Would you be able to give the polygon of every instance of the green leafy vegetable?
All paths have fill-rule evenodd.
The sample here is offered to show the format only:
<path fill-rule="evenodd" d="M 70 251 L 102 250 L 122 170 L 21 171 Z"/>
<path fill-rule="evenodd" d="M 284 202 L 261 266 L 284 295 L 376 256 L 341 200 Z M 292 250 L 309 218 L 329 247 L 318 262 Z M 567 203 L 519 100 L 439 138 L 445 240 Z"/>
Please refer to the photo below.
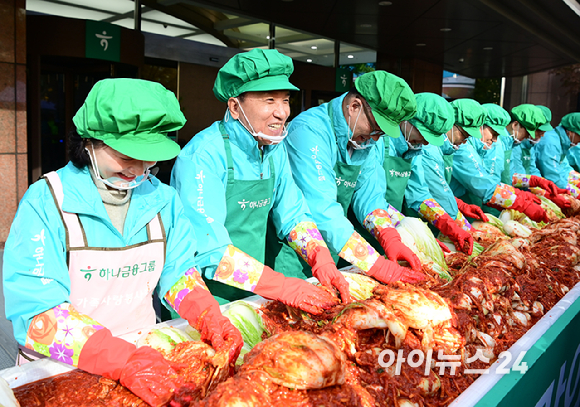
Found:
<path fill-rule="evenodd" d="M 436 240 L 435 237 L 425 222 L 420 219 L 411 217 L 405 217 L 396 228 L 400 235 L 402 242 L 414 252 L 419 258 L 423 265 L 430 265 L 435 272 L 438 273 L 439 277 L 450 281 L 452 278 L 448 271 L 443 252 Z"/>
<path fill-rule="evenodd" d="M 262 333 L 267 331 L 264 325 L 261 317 L 253 306 L 246 302 L 242 301 L 236 301 L 231 303 L 228 309 L 222 314 L 229 318 L 233 325 L 239 329 L 242 335 L 243 340 L 251 349 L 258 343 L 262 341 Z"/>
<path fill-rule="evenodd" d="M 366 300 L 372 296 L 374 288 L 378 285 L 377 281 L 367 276 L 360 274 L 343 271 L 342 273 L 349 284 L 349 291 L 352 297 L 358 301 Z"/>

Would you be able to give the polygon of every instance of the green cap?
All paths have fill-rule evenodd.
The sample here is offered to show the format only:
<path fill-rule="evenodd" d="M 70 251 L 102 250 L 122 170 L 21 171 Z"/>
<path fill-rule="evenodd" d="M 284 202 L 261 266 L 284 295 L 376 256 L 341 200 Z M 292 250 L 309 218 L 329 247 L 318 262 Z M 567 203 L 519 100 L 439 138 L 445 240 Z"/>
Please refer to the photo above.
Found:
<path fill-rule="evenodd" d="M 567 130 L 574 132 L 580 135 L 580 112 L 573 112 L 575 113 L 570 113 L 564 116 L 561 121 L 560 125 L 563 127 Z"/>
<path fill-rule="evenodd" d="M 553 128 L 551 124 L 552 116 L 551 110 L 547 107 L 542 105 L 536 105 L 542 112 L 546 118 L 546 122 L 539 127 L 538 130 L 545 131 L 549 131 L 553 130 Z"/>
<path fill-rule="evenodd" d="M 415 95 L 417 104 L 417 113 L 409 122 L 418 129 L 423 137 L 431 144 L 438 146 L 442 146 L 445 138 L 442 136 L 446 133 L 453 127 L 454 121 L 454 114 L 453 109 L 449 103 L 442 96 L 432 93 L 426 92 L 424 93 L 419 93 Z"/>
<path fill-rule="evenodd" d="M 487 116 L 486 110 L 476 101 L 472 99 L 465 98 L 463 99 L 457 99 L 451 102 L 454 112 L 455 123 L 465 130 L 469 135 L 478 139 L 482 138 L 480 128 L 484 123 Z"/>
<path fill-rule="evenodd" d="M 355 81 L 355 86 L 357 90 L 365 99 L 371 108 L 372 113 L 380 128 L 389 136 L 395 138 L 399 137 L 400 133 L 399 124 L 403 121 L 411 119 L 416 114 L 417 106 L 415 96 L 408 84 L 402 79 L 395 75 L 381 70 L 367 73 L 359 77 Z"/>
<path fill-rule="evenodd" d="M 531 104 L 522 104 L 515 107 L 511 110 L 511 115 L 512 119 L 519 122 L 529 133 L 532 139 L 535 139 L 535 132 L 540 126 L 546 122 L 546 118 L 543 113 L 541 109 Z"/>
<path fill-rule="evenodd" d="M 101 80 L 94 85 L 83 104 L 73 118 L 78 134 L 84 138 L 92 138 L 100 140 L 113 149 L 134 159 L 146 161 L 161 161 L 175 158 L 179 153 L 180 149 L 179 145 L 166 136 L 168 132 L 175 131 L 183 127 L 186 121 L 175 95 L 160 84 L 144 80 L 119 78 Z"/>
<path fill-rule="evenodd" d="M 220 101 L 225 102 L 231 97 L 236 97 L 245 92 L 255 91 L 300 90 L 289 82 L 289 77 L 292 73 L 294 69 L 292 59 L 273 49 L 258 49 L 256 48 L 248 52 L 240 53 L 233 56 L 218 72 L 213 89 L 214 94 Z"/>
<path fill-rule="evenodd" d="M 487 114 L 486 121 L 485 119 L 484 124 L 490 127 L 497 133 L 500 135 L 504 135 L 509 136 L 506 128 L 511 121 L 510 115 L 505 109 L 498 105 L 493 103 L 487 103 L 481 105 L 486 110 Z"/>

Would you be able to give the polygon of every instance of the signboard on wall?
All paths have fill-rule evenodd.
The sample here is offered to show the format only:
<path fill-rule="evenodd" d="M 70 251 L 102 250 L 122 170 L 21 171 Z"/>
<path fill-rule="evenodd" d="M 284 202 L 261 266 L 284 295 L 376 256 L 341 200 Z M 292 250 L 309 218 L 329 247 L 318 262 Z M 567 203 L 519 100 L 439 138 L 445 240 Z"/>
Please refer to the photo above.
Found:
<path fill-rule="evenodd" d="M 345 92 L 349 91 L 352 86 L 353 76 L 352 72 L 348 69 L 343 68 L 339 67 L 340 68 L 336 68 L 336 79 L 335 90 L 338 92 Z"/>
<path fill-rule="evenodd" d="M 85 56 L 88 58 L 92 58 L 117 62 L 120 62 L 121 29 L 120 27 L 109 23 L 87 20 L 85 28 Z"/>

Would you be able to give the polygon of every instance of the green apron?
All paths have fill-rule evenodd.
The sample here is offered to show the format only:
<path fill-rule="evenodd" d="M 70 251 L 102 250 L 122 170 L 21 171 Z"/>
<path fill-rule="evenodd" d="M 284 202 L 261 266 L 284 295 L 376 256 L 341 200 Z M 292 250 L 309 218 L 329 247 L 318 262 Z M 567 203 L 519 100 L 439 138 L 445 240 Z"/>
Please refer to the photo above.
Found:
<path fill-rule="evenodd" d="M 404 194 L 407 185 L 411 174 L 411 170 L 412 166 L 411 159 L 406 159 L 389 155 L 389 147 L 388 142 L 385 142 L 385 149 L 383 165 L 385 171 L 387 187 L 385 198 L 387 202 L 399 211 L 402 211 L 403 206 Z"/>
<path fill-rule="evenodd" d="M 525 174 L 531 174 L 531 150 L 522 148 L 522 164 L 524 168 L 525 172 Z M 511 185 L 511 181 L 510 183 L 507 185 Z"/>
<path fill-rule="evenodd" d="M 275 169 L 272 157 L 269 158 L 270 172 L 270 178 L 257 180 L 235 180 L 234 169 L 229 138 L 222 123 L 220 123 L 220 130 L 222 134 L 227 161 L 228 180 L 226 190 L 226 198 L 227 212 L 225 225 L 233 245 L 260 262 L 264 261 L 266 246 L 265 240 L 267 227 L 268 215 L 271 208 L 275 181 Z M 253 295 L 249 292 L 216 281 L 203 278 L 214 297 L 222 304 Z M 263 202 L 268 199 L 269 204 L 253 207 L 256 201 Z"/>
<path fill-rule="evenodd" d="M 452 179 L 453 169 L 453 154 L 448 154 L 450 155 L 443 155 L 444 165 L 445 166 L 444 171 L 444 177 L 448 185 L 450 185 Z"/>
<path fill-rule="evenodd" d="M 504 168 L 501 174 L 501 182 L 508 185 L 512 185 L 511 163 L 512 149 L 511 149 L 504 151 Z"/>

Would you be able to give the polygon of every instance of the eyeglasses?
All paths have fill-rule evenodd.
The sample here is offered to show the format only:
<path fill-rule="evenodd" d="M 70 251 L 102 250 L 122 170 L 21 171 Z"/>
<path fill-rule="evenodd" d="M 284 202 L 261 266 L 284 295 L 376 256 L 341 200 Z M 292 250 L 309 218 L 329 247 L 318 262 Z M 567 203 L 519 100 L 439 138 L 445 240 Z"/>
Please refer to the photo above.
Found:
<path fill-rule="evenodd" d="M 372 130 L 369 134 L 372 137 L 377 136 L 381 137 L 385 135 L 385 133 L 380 129 L 375 129 L 375 127 L 373 123 L 373 121 L 369 115 L 365 106 L 363 105 L 362 104 L 362 108 L 368 121 L 370 125 Z"/>

